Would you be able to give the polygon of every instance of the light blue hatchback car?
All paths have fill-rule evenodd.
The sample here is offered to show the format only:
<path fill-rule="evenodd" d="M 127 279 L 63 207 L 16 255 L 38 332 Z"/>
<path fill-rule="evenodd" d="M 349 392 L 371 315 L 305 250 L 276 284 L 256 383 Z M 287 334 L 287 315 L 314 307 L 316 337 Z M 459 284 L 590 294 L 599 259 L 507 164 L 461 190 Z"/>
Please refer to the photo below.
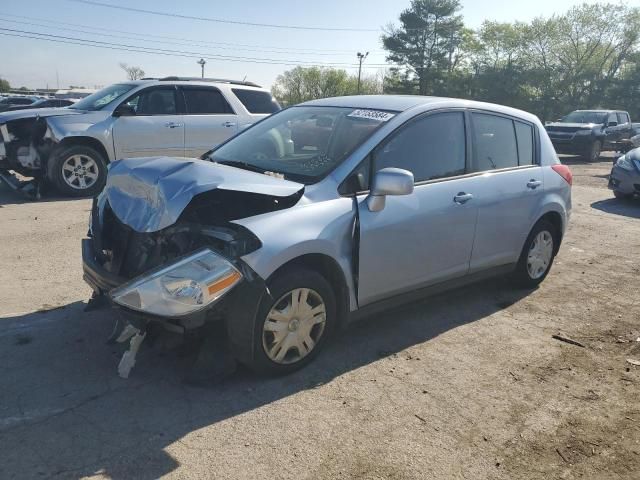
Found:
<path fill-rule="evenodd" d="M 412 96 L 353 96 L 312 101 L 281 111 L 263 120 L 196 160 L 159 157 L 113 161 L 104 191 L 94 203 L 90 234 L 83 242 L 84 276 L 97 295 L 105 295 L 126 314 L 136 349 L 150 324 L 162 324 L 175 331 L 199 328 L 209 321 L 223 321 L 233 357 L 260 372 L 284 373 L 303 366 L 319 352 L 332 330 L 350 319 L 433 292 L 497 274 L 513 274 L 521 285 L 533 287 L 547 277 L 570 218 L 572 172 L 560 162 L 541 122 L 531 114 L 502 106 L 455 99 Z"/>

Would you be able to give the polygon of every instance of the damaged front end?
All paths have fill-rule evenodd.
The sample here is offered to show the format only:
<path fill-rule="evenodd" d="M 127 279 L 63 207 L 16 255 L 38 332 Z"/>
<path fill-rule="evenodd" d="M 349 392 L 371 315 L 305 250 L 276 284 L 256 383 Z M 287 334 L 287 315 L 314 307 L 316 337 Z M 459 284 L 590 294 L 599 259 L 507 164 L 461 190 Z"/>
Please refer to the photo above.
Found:
<path fill-rule="evenodd" d="M 8 121 L 0 125 L 0 177 L 13 188 L 35 196 L 38 196 L 37 187 L 40 179 L 46 171 L 46 160 L 51 154 L 57 143 L 54 139 L 45 117 L 29 117 Z M 17 172 L 21 175 L 34 178 L 33 182 L 23 182 L 12 176 L 11 171 Z"/>
<path fill-rule="evenodd" d="M 198 160 L 191 161 L 163 158 L 121 160 L 112 164 L 104 192 L 94 201 L 88 237 L 82 241 L 84 279 L 93 289 L 95 298 L 105 297 L 122 312 L 122 326 L 113 335 L 121 340 L 131 339 L 131 348 L 141 342 L 150 324 L 158 324 L 174 332 L 185 333 L 199 328 L 210 322 L 223 321 L 227 331 L 232 332 L 252 323 L 266 288 L 265 282 L 241 258 L 260 248 L 262 243 L 253 233 L 233 220 L 293 206 L 302 197 L 303 187 L 294 183 Z M 251 355 L 243 342 L 230 345 L 236 357 Z M 121 376 L 127 376 L 132 362 L 123 358 L 129 369 L 122 366 Z M 127 336 L 120 330 L 132 325 Z M 270 184 L 278 195 L 268 194 Z M 231 334 L 228 339 L 232 342 L 240 336 Z"/>

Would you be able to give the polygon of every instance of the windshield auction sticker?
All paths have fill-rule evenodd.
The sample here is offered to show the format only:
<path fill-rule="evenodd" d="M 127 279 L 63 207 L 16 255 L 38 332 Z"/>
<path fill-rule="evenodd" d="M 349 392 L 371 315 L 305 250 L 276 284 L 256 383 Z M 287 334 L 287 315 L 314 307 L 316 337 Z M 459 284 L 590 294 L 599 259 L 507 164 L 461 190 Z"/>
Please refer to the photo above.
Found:
<path fill-rule="evenodd" d="M 347 115 L 348 117 L 363 118 L 372 120 L 376 120 L 380 121 L 385 122 L 389 120 L 395 116 L 395 114 L 383 111 L 371 110 L 361 109 L 357 109 Z"/>

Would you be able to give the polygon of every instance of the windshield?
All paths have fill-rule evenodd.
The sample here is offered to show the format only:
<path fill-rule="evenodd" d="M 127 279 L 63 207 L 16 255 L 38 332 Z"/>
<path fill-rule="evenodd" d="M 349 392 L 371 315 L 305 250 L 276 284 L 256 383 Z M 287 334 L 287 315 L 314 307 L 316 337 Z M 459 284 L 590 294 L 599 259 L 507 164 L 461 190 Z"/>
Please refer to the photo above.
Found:
<path fill-rule="evenodd" d="M 334 107 L 309 107 L 301 106 L 288 109 L 269 117 L 252 128 L 234 138 L 210 154 L 209 158 L 216 162 L 263 173 L 267 172 L 281 174 L 284 178 L 308 184 L 317 182 L 343 161 L 346 157 L 380 126 L 394 116 L 394 113 L 374 110 Z"/>
<path fill-rule="evenodd" d="M 83 110 L 94 111 L 101 109 L 137 86 L 133 84 L 114 84 L 86 97 L 68 108 Z"/>
<path fill-rule="evenodd" d="M 593 111 L 574 111 L 569 114 L 562 119 L 562 123 L 588 123 L 601 124 L 605 123 L 607 113 L 603 112 Z"/>

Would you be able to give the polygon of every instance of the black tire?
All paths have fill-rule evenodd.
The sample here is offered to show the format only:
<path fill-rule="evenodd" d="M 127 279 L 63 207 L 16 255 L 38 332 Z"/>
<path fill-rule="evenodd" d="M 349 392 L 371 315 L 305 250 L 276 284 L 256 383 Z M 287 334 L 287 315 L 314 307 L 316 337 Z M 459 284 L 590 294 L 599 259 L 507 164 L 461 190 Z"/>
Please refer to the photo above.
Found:
<path fill-rule="evenodd" d="M 106 181 L 107 171 L 106 160 L 103 155 L 93 148 L 82 145 L 75 145 L 61 149 L 53 154 L 49 161 L 47 171 L 47 176 L 49 180 L 60 194 L 72 197 L 84 197 L 97 195 L 103 188 Z M 63 166 L 73 157 L 80 158 L 79 163 L 86 162 L 85 165 L 89 165 L 89 172 L 85 171 L 84 175 L 92 174 L 97 175 L 97 178 L 84 188 L 80 182 L 82 178 L 84 178 L 85 185 L 89 176 L 81 177 L 71 180 L 65 180 L 73 177 L 74 173 L 67 170 L 64 171 L 72 175 L 63 174 Z M 77 183 L 76 189 L 70 183 L 73 181 Z M 78 172 L 80 176 L 84 172 Z"/>
<path fill-rule="evenodd" d="M 292 267 L 279 272 L 269 283 L 269 290 L 272 295 L 265 295 L 258 310 L 254 327 L 252 360 L 243 362 L 256 373 L 271 375 L 282 375 L 290 373 L 303 367 L 313 360 L 320 352 L 331 335 L 337 323 L 335 294 L 331 286 L 323 276 L 310 269 L 298 267 Z M 324 303 L 326 316 L 322 331 L 313 348 L 302 358 L 292 363 L 277 363 L 268 356 L 263 339 L 264 327 L 271 309 L 276 307 L 282 298 L 292 291 L 301 288 L 310 289 L 319 296 Z M 295 354 L 296 348 L 291 346 L 289 352 Z M 272 332 L 266 332 L 267 338 Z M 289 331 L 285 334 L 289 336 Z"/>
<path fill-rule="evenodd" d="M 590 146 L 584 156 L 585 159 L 590 162 L 595 162 L 599 160 L 601 155 L 602 147 L 602 142 L 599 140 L 595 140 Z"/>
<path fill-rule="evenodd" d="M 614 190 L 613 189 L 613 193 L 615 197 L 616 198 L 622 200 L 627 200 L 632 198 L 634 196 L 631 194 L 625 194 L 621 192 Z"/>
<path fill-rule="evenodd" d="M 519 286 L 525 288 L 534 288 L 542 282 L 548 274 L 551 268 L 559 246 L 560 234 L 554 225 L 545 219 L 540 219 L 534 226 L 528 236 L 523 247 L 514 275 L 514 279 Z M 534 241 L 541 232 L 548 232 L 552 240 L 552 253 L 545 270 L 542 274 L 534 275 L 530 274 L 529 261 L 529 254 L 533 246 Z"/>

